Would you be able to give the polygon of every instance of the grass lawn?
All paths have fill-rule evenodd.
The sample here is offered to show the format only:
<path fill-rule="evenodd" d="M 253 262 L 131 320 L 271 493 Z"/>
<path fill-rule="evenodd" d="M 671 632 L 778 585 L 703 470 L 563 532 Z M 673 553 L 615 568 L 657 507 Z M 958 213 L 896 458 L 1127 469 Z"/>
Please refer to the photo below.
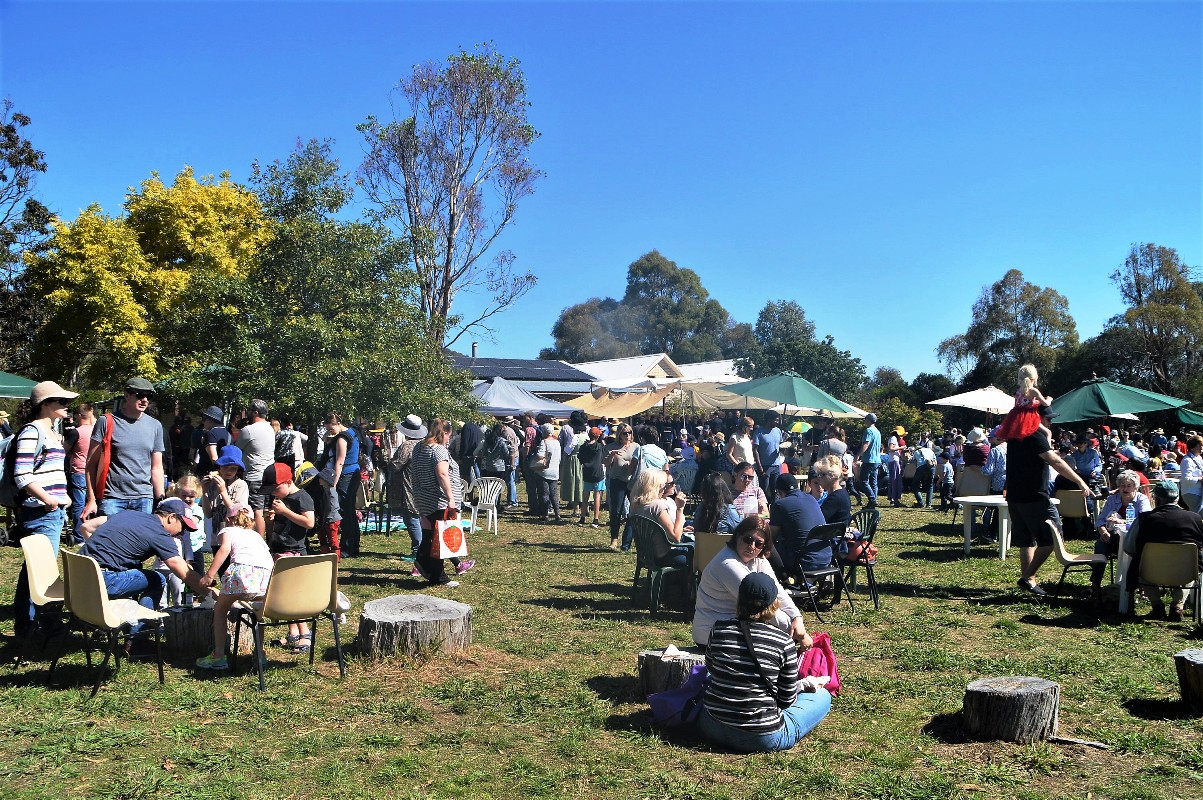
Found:
<path fill-rule="evenodd" d="M 1074 600 L 1040 602 L 1015 590 L 1017 558 L 999 562 L 985 546 L 964 557 L 959 523 L 932 511 L 885 509 L 878 537 L 883 606 L 875 613 L 862 590 L 856 616 L 838 610 L 824 626 L 808 616 L 809 629 L 831 633 L 845 687 L 827 720 L 795 749 L 782 754 L 745 756 L 716 751 L 694 736 L 654 729 L 633 675 L 639 649 L 693 644 L 679 595 L 670 587 L 666 609 L 654 620 L 630 595 L 633 555 L 610 553 L 606 529 L 534 526 L 520 516 L 503 517 L 500 536 L 470 539 L 478 565 L 457 589 L 436 591 L 472 605 L 475 645 L 467 658 L 437 657 L 421 663 L 351 657 L 346 681 L 339 680 L 328 627 L 320 628 L 318 675 L 299 657 L 273 652 L 264 694 L 253 675 L 197 676 L 187 661 L 169 665 L 166 686 L 158 685 L 152 664 L 133 662 L 89 701 L 82 653 L 68 656 L 55 689 L 45 688 L 46 661 L 15 647 L 8 608 L 20 550 L 0 552 L 4 640 L 0 648 L 0 797 L 413 798 L 924 798 L 1203 798 L 1203 720 L 1191 718 L 1179 702 L 1171 654 L 1203 644 L 1188 624 L 1150 623 L 1088 613 L 1080 575 Z M 1109 750 L 1041 743 L 1026 746 L 963 741 L 956 722 L 966 684 L 979 677 L 1008 674 L 1046 677 L 1062 684 L 1060 734 L 1105 743 Z M 399 560 L 408 536 L 365 535 L 362 558 L 342 562 L 341 586 L 356 604 L 390 594 L 423 591 Z M 358 611 L 351 612 L 344 639 L 353 641 Z M 1042 575 L 1050 583 L 1061 571 L 1049 564 Z"/>

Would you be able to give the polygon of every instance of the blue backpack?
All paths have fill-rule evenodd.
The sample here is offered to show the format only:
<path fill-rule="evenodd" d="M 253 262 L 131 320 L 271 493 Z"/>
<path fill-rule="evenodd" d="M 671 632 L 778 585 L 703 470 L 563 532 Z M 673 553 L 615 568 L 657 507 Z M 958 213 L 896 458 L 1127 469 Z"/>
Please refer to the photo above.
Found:
<path fill-rule="evenodd" d="M 17 451 L 17 438 L 25 428 L 23 428 L 0 442 L 0 462 L 2 466 L 0 473 L 0 506 L 14 508 L 19 505 L 21 492 L 16 485 L 15 478 L 15 462 Z M 44 438 L 41 428 L 36 425 L 31 425 L 37 433 L 37 442 L 35 448 L 35 471 L 37 467 L 36 454 L 42 454 L 44 459 Z"/>

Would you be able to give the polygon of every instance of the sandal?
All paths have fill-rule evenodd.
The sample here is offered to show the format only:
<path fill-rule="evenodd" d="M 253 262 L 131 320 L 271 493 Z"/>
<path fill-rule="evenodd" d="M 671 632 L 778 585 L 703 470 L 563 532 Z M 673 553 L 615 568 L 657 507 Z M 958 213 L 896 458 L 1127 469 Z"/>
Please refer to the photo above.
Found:
<path fill-rule="evenodd" d="M 305 653 L 310 651 L 312 647 L 312 641 L 310 636 L 306 635 L 302 635 L 297 637 L 296 636 L 296 641 L 292 649 L 296 653 Z"/>
<path fill-rule="evenodd" d="M 293 635 L 289 634 L 272 640 L 272 644 L 280 647 L 289 648 L 294 648 L 302 637 L 299 635 Z"/>

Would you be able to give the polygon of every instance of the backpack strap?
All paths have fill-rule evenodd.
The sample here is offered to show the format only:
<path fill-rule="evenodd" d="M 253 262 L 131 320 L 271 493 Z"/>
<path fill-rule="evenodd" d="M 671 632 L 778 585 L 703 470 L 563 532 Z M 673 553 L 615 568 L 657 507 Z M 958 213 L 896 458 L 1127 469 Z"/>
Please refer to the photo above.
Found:
<path fill-rule="evenodd" d="M 745 620 L 739 620 L 738 624 L 742 632 L 749 651 L 749 655 L 753 662 L 768 691 L 769 696 L 775 700 L 776 698 L 776 690 L 774 685 L 765 672 L 757 656 L 750 632 L 750 623 Z"/>

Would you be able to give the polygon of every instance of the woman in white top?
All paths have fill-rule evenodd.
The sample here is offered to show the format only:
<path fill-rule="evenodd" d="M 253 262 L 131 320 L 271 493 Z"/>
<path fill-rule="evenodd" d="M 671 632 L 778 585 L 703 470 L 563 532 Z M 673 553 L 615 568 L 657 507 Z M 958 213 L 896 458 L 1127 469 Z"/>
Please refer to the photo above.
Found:
<path fill-rule="evenodd" d="M 727 453 L 733 465 L 743 462 L 755 463 L 754 448 L 751 436 L 755 426 L 754 420 L 748 416 L 741 420 L 739 428 L 729 438 L 727 446 Z"/>
<path fill-rule="evenodd" d="M 1180 464 L 1180 495 L 1183 503 L 1189 510 L 1199 513 L 1203 503 L 1203 437 L 1195 435 L 1187 439 L 1187 454 L 1182 457 Z"/>
<path fill-rule="evenodd" d="M 685 519 L 684 507 L 686 499 L 684 493 L 678 491 L 669 474 L 663 470 L 643 469 L 631 488 L 631 507 L 633 515 L 654 519 L 663 526 L 671 542 L 680 543 L 684 535 Z M 667 552 L 658 553 L 657 566 L 688 566 L 690 549 L 686 547 L 671 547 Z"/>

